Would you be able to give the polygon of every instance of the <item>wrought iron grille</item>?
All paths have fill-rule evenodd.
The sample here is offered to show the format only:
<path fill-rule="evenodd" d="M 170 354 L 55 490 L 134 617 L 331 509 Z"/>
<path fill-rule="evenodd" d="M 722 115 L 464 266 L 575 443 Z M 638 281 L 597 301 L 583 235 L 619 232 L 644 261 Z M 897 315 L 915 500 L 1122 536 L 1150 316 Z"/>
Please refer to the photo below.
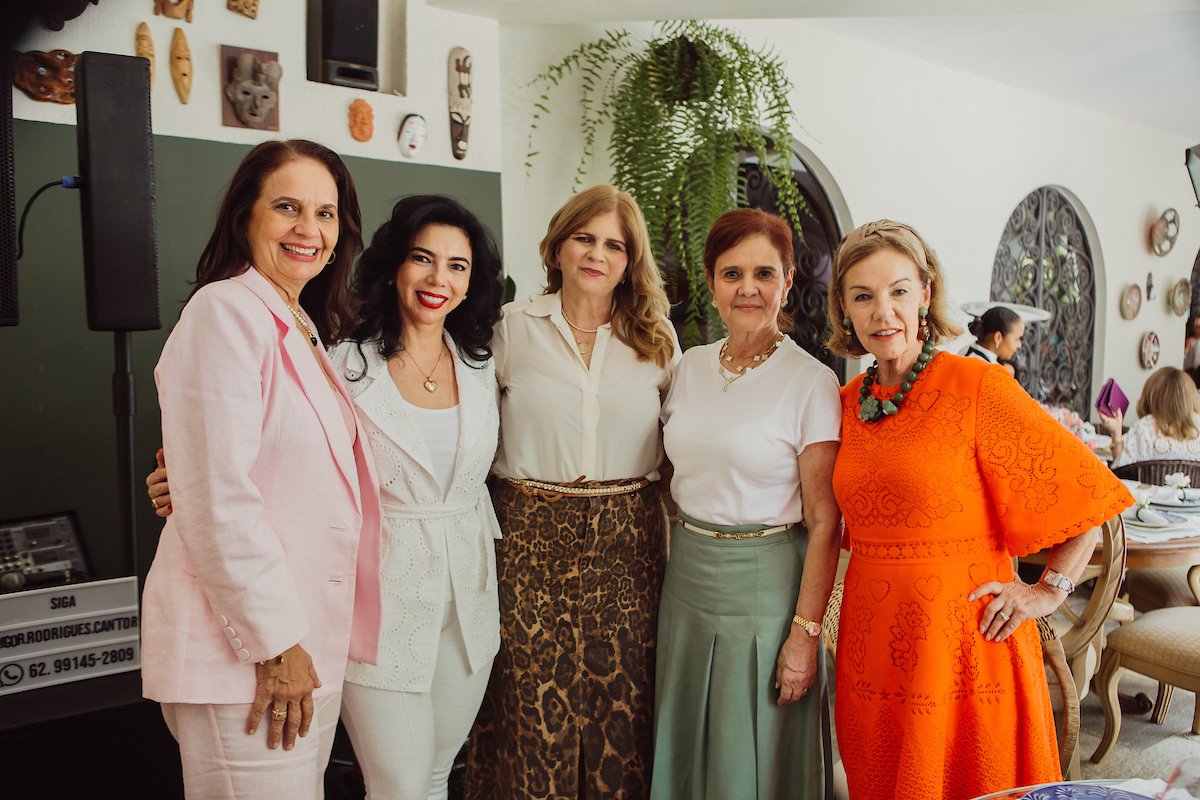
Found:
<path fill-rule="evenodd" d="M 1029 194 L 1011 214 L 997 249 L 992 274 L 991 299 L 1035 306 L 1051 312 L 1050 321 L 1027 326 L 1022 345 L 1014 359 L 1018 380 L 1033 397 L 1048 405 L 1067 407 L 1087 418 L 1091 396 L 1095 302 L 1094 270 L 1090 248 L 1078 214 L 1068 198 L 1053 187 L 1042 187 Z"/>
<path fill-rule="evenodd" d="M 803 349 L 828 366 L 840 377 L 844 372 L 844 360 L 828 350 L 824 343 L 829 333 L 826 305 L 826 297 L 832 273 L 834 255 L 841 236 L 831 202 L 817 178 L 796 154 L 792 153 L 792 174 L 810 212 L 803 216 L 800 235 L 794 235 L 793 244 L 796 262 L 796 273 L 784 309 L 795 320 L 795 327 L 790 335 Z M 744 205 L 777 214 L 776 191 L 762 172 L 754 153 L 742 153 L 738 166 L 738 178 L 745 190 Z"/>

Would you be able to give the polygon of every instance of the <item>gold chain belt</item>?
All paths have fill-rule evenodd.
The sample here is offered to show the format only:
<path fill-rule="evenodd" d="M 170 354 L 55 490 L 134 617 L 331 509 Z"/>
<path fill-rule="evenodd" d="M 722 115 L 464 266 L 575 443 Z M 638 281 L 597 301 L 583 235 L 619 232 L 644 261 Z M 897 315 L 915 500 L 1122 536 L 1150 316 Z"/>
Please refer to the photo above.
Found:
<path fill-rule="evenodd" d="M 637 491 L 644 488 L 651 483 L 647 479 L 641 478 L 626 482 L 599 486 L 595 485 L 585 485 L 563 484 L 527 479 L 505 478 L 506 482 L 514 486 L 531 488 L 551 493 L 578 496 L 600 496 L 625 494 Z"/>
<path fill-rule="evenodd" d="M 707 529 L 688 522 L 676 515 L 675 520 L 685 528 L 696 533 L 718 539 L 728 539 L 741 540 L 753 538 L 762 538 L 784 532 L 792 528 L 795 524 L 786 524 L 752 531 L 731 533 Z"/>

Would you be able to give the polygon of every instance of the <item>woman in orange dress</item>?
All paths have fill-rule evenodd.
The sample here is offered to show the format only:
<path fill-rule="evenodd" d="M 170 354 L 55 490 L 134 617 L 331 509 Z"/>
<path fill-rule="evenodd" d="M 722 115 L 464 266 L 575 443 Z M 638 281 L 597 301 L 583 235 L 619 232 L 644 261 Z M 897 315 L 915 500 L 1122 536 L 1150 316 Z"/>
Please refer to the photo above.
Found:
<path fill-rule="evenodd" d="M 1128 490 L 1071 433 L 1048 416 L 1000 366 L 932 349 L 938 340 L 960 333 L 945 315 L 944 283 L 938 259 L 913 229 L 882 219 L 859 228 L 842 239 L 828 298 L 832 350 L 850 356 L 874 355 L 875 364 L 843 388 L 842 442 L 834 473 L 834 490 L 843 513 L 852 556 L 846 577 L 837 656 L 836 723 L 841 753 L 853 799 L 962 800 L 1002 789 L 1061 779 L 1053 721 L 1035 619 L 1053 611 L 1073 588 L 1095 545 L 1087 532 L 1133 503 Z M 1024 584 L 1013 572 L 1012 557 L 1051 547 L 1047 569 L 1035 585 Z"/>

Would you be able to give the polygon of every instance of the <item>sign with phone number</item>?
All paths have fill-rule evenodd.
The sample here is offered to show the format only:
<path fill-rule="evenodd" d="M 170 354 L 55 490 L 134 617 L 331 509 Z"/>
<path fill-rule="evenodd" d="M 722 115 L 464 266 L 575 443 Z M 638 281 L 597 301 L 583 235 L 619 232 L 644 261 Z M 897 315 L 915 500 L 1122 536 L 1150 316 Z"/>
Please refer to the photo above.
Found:
<path fill-rule="evenodd" d="M 54 587 L 0 596 L 0 619 L 12 620 L 16 623 L 0 626 L 0 696 L 62 683 L 139 669 L 140 664 L 139 621 L 136 577 L 131 577 Z"/>

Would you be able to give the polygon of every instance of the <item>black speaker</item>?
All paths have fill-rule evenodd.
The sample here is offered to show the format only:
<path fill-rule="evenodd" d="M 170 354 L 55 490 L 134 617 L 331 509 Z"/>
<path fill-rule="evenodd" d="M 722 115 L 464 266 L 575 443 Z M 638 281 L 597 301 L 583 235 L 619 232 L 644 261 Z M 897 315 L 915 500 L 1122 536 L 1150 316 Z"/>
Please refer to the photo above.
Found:
<path fill-rule="evenodd" d="M 0 60 L 0 326 L 15 326 L 19 320 L 17 288 L 17 258 L 13 140 L 12 87 L 12 59 L 3 56 Z"/>
<path fill-rule="evenodd" d="M 81 181 L 82 224 L 88 327 L 103 332 L 160 329 L 156 240 L 154 168 L 149 89 L 150 83 L 149 62 L 143 58 L 85 51 L 78 60 L 75 71 L 78 157 Z"/>
<path fill-rule="evenodd" d="M 369 90 L 377 90 L 379 85 L 378 74 L 378 0 L 308 0 L 308 80 Z"/>

